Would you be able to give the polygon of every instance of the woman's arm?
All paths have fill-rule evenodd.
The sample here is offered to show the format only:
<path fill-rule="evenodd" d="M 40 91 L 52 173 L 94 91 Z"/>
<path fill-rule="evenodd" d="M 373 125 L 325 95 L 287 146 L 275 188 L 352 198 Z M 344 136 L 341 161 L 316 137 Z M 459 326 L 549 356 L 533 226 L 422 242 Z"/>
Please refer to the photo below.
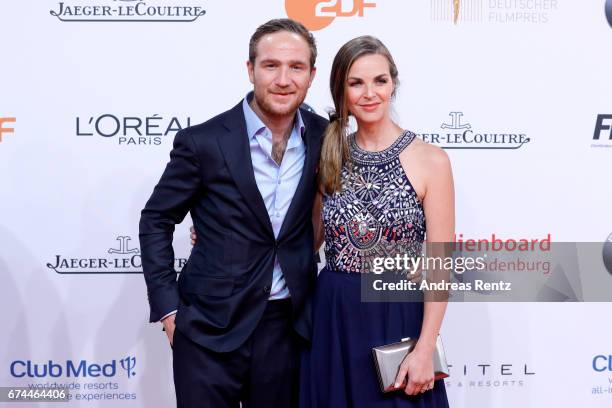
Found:
<path fill-rule="evenodd" d="M 314 252 L 317 253 L 323 243 L 324 239 L 324 231 L 322 219 L 322 201 L 323 197 L 320 191 L 318 191 L 315 198 L 312 211 L 312 218 L 314 237 Z"/>
<path fill-rule="evenodd" d="M 443 246 L 453 241 L 455 224 L 454 203 L 454 186 L 450 162 L 446 153 L 441 149 L 435 146 L 420 143 L 415 152 L 419 155 L 413 168 L 423 181 L 420 185 L 422 190 L 422 201 L 427 224 L 426 236 L 428 248 L 433 248 L 434 256 L 443 254 Z M 408 383 L 404 392 L 410 395 L 418 394 L 421 390 L 433 388 L 434 379 L 433 366 L 433 354 L 435 350 L 437 338 L 443 320 L 447 305 L 445 298 L 441 298 L 439 293 L 426 293 L 421 334 L 414 349 L 404 361 L 401 366 L 397 377 L 399 382 L 408 374 Z M 418 184 L 413 186 L 418 190 Z"/>
<path fill-rule="evenodd" d="M 442 149 L 434 148 L 430 160 L 431 172 L 427 184 L 427 190 L 423 202 L 427 226 L 426 237 L 429 247 L 434 250 L 433 255 L 450 255 L 445 253 L 442 248 L 453 241 L 455 224 L 454 201 L 454 186 L 450 162 L 446 153 Z M 426 292 L 426 298 L 423 323 L 420 337 L 415 348 L 422 348 L 433 353 L 438 335 L 447 305 L 447 301 L 439 301 L 429 300 Z M 435 298 L 436 294 L 431 294 L 430 298 Z"/>

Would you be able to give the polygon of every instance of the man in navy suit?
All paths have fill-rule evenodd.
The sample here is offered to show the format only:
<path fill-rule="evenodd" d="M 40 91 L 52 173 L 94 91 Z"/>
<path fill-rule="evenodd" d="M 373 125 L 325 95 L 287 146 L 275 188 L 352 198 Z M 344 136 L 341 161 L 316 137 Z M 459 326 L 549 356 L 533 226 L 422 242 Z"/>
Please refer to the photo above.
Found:
<path fill-rule="evenodd" d="M 142 212 L 140 223 L 140 240 L 144 273 L 151 310 L 150 322 L 162 322 L 173 348 L 174 380 L 178 407 L 239 407 L 291 407 L 296 406 L 300 343 L 309 338 L 309 320 L 306 305 L 316 278 L 311 217 L 316 187 L 316 171 L 326 119 L 299 108 L 315 75 L 316 46 L 313 36 L 300 24 L 287 18 L 263 23 L 250 39 L 247 69 L 254 90 L 233 108 L 202 124 L 187 128 L 177 133 L 166 169 Z M 175 225 L 181 222 L 190 211 L 198 239 L 177 283 L 172 244 Z"/>

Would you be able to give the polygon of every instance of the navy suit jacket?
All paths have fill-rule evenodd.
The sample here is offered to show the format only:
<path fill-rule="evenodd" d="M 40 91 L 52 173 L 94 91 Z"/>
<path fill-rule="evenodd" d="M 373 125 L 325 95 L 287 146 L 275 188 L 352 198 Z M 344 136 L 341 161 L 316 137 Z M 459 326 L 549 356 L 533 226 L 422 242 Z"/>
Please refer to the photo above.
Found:
<path fill-rule="evenodd" d="M 279 260 L 291 296 L 295 330 L 306 339 L 310 338 L 310 310 L 306 305 L 314 287 L 317 271 L 314 256 L 311 214 L 316 188 L 316 174 L 320 153 L 322 135 L 328 121 L 301 108 L 301 113 L 305 127 L 304 138 L 306 154 L 302 175 L 277 239 L 274 235 L 267 211 L 255 180 L 241 101 L 233 108 L 201 124 L 177 132 L 166 169 L 141 214 L 139 233 L 143 268 L 151 310 L 150 321 L 158 321 L 166 314 L 177 309 L 176 326 L 183 334 L 203 346 L 218 352 L 235 350 L 250 336 L 261 318 L 269 297 L 275 257 Z M 190 211 L 198 238 L 187 263 L 183 269 L 177 283 L 172 242 L 175 225 L 181 222 Z"/>

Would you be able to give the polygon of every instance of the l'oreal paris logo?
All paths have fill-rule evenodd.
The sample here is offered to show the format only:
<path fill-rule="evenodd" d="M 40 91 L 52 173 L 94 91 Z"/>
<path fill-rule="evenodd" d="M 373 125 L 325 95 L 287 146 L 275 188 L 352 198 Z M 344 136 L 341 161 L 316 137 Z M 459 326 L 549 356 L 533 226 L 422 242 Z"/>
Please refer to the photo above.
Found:
<path fill-rule="evenodd" d="M 101 115 L 80 117 L 76 117 L 75 124 L 75 132 L 77 136 L 100 136 L 104 138 L 116 138 L 118 144 L 123 146 L 138 145 L 143 145 L 156 146 L 161 145 L 164 137 L 169 136 L 173 136 L 180 130 L 191 125 L 191 118 L 166 117 L 156 114 L 149 116 L 123 116 L 106 113 Z"/>

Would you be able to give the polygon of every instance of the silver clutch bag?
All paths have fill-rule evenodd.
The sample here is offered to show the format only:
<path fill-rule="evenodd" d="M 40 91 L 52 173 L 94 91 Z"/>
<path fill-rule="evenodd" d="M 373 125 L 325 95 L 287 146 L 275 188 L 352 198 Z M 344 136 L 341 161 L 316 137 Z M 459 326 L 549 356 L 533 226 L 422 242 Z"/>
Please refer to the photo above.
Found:
<path fill-rule="evenodd" d="M 398 389 L 394 387 L 396 377 L 400 366 L 406 355 L 412 351 L 418 339 L 405 338 L 399 342 L 372 348 L 372 351 L 377 372 L 381 389 L 383 393 L 394 391 Z M 435 379 L 438 380 L 449 376 L 449 372 L 445 354 L 440 336 L 438 334 L 433 359 Z M 407 386 L 405 380 L 401 387 Z"/>

